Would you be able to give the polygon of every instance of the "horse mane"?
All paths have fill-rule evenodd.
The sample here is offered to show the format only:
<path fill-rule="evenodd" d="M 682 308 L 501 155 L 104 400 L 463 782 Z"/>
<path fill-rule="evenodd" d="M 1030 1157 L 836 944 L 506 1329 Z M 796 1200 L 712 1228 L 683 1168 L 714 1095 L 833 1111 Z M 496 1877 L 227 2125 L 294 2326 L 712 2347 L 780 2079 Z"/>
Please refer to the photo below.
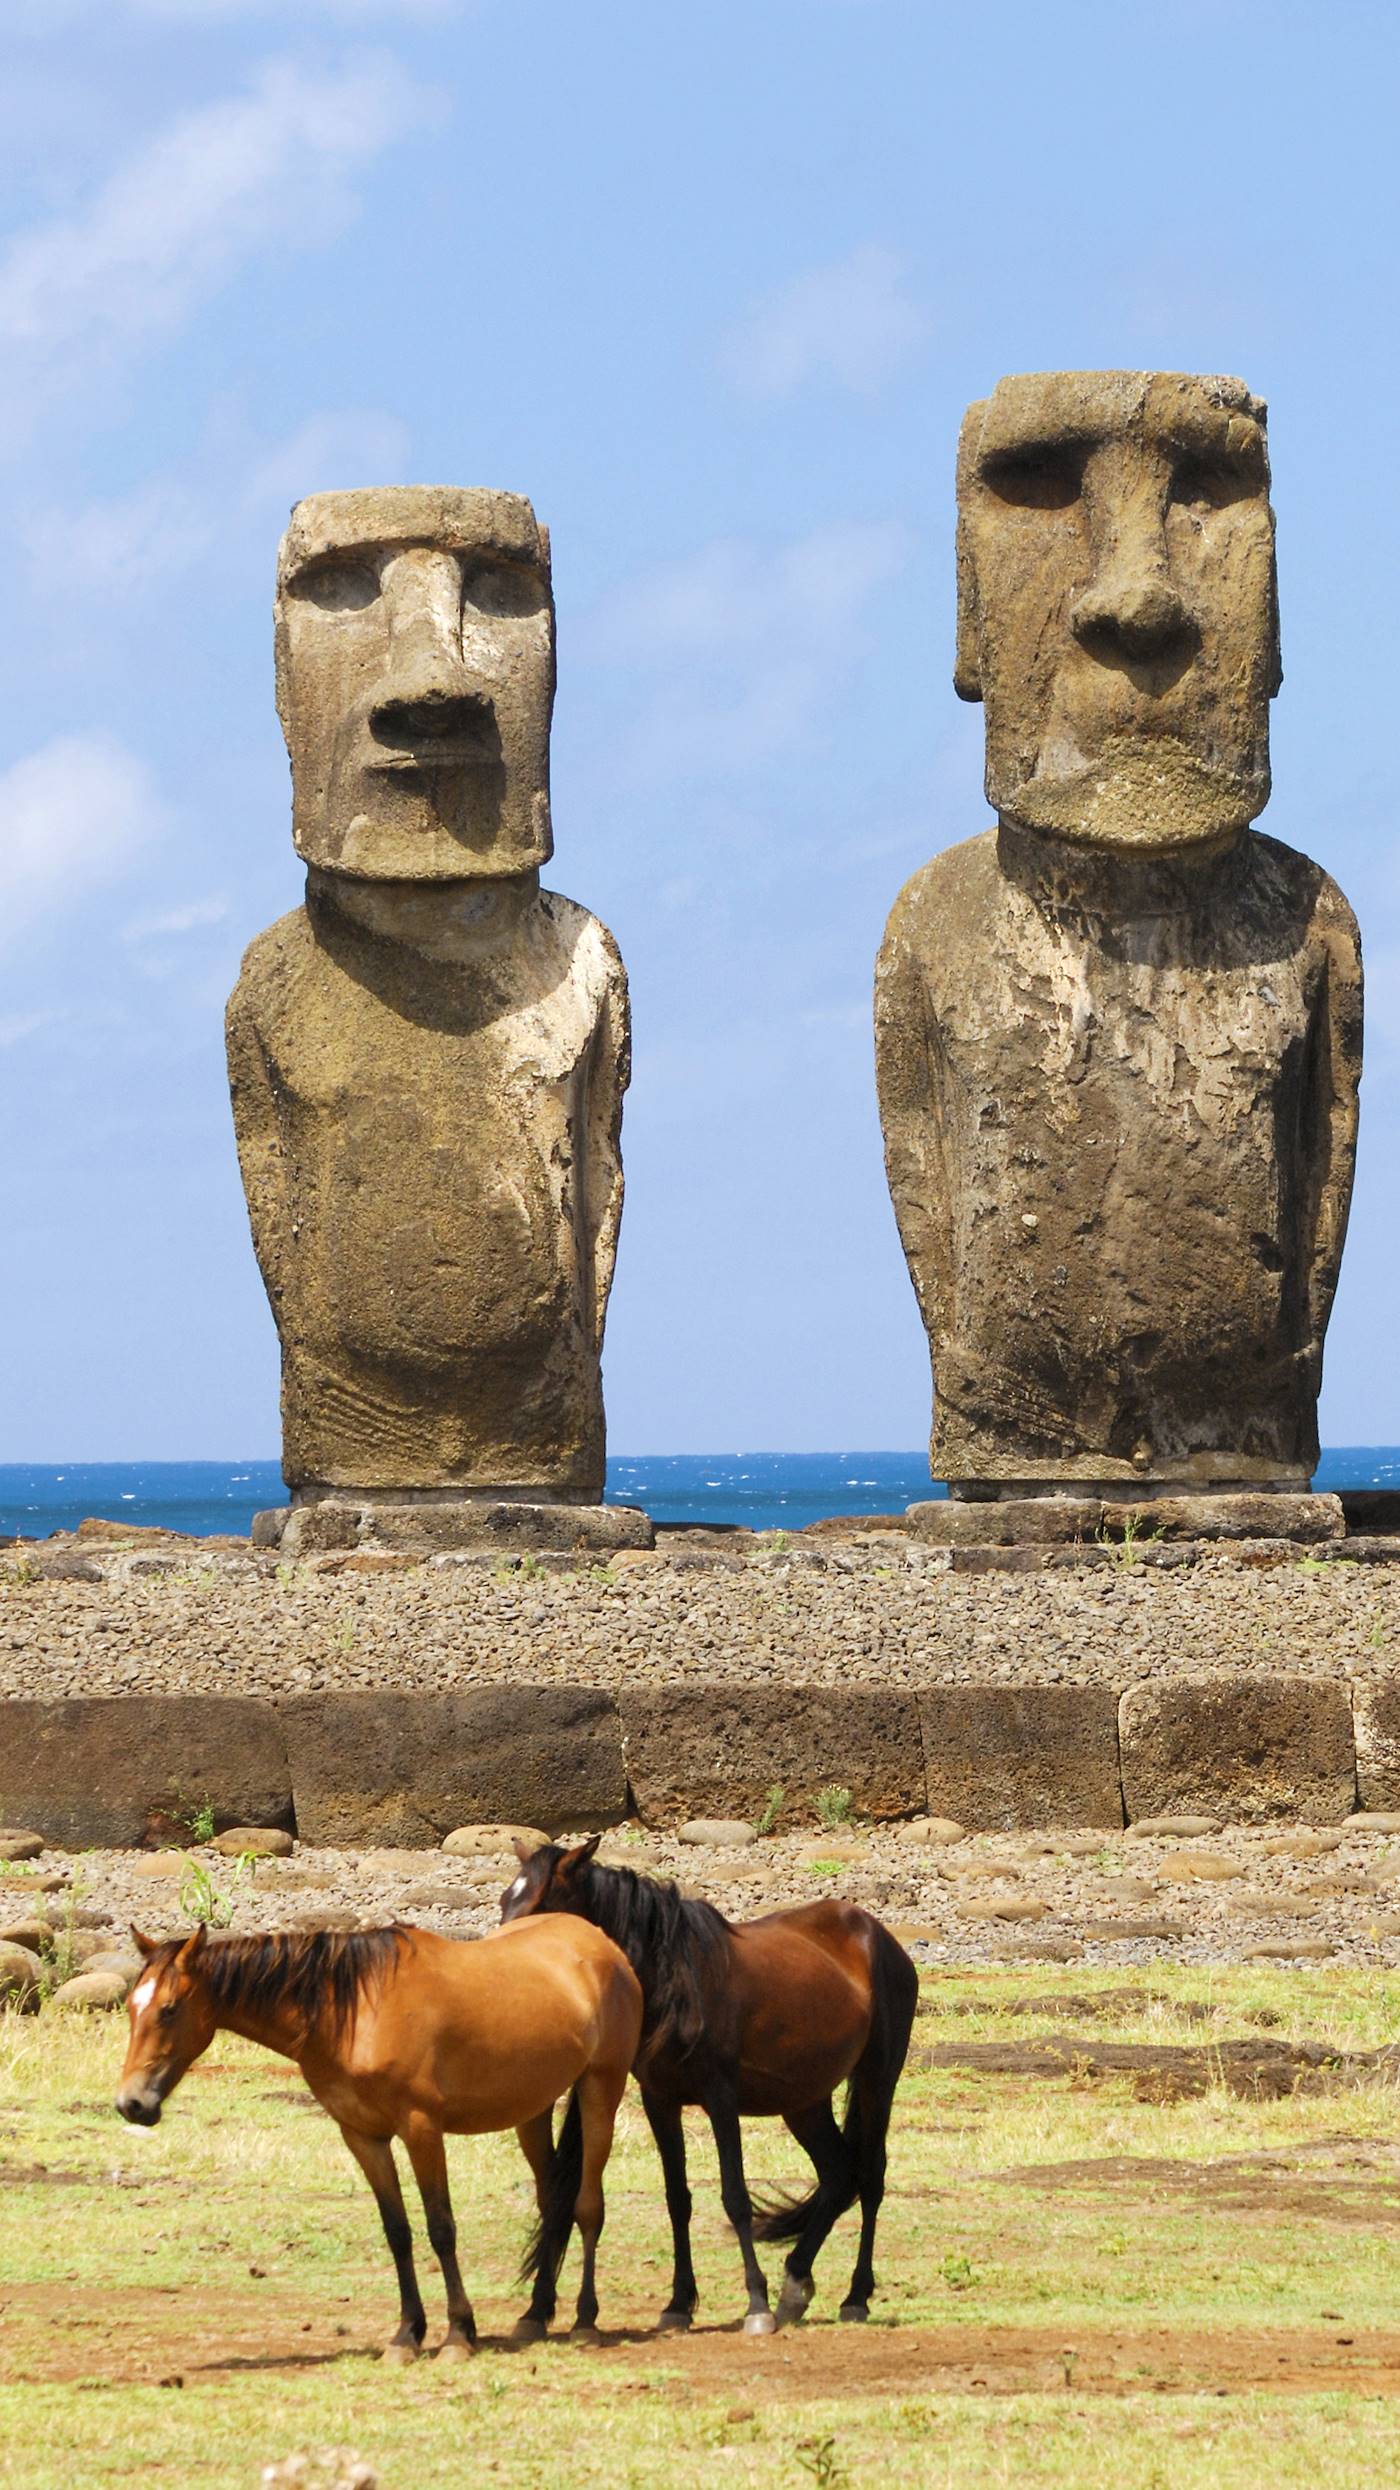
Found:
<path fill-rule="evenodd" d="M 204 1946 L 200 1967 L 216 2004 L 257 2014 L 290 2005 L 303 2019 L 308 2029 L 318 2028 L 332 2044 L 342 2039 L 353 2023 L 365 1990 L 379 1986 L 394 1968 L 409 1931 L 399 1923 L 385 1928 L 347 1933 L 320 1930 L 214 1938 Z"/>
<path fill-rule="evenodd" d="M 643 2063 L 668 2046 L 688 2056 L 704 2037 L 707 2023 L 706 1984 L 726 1962 L 730 1922 L 708 1901 L 684 1897 L 674 1881 L 641 1876 L 626 1867 L 604 1867 L 590 1861 L 575 1885 L 586 1916 L 620 1947 L 636 1972 L 643 1991 Z"/>

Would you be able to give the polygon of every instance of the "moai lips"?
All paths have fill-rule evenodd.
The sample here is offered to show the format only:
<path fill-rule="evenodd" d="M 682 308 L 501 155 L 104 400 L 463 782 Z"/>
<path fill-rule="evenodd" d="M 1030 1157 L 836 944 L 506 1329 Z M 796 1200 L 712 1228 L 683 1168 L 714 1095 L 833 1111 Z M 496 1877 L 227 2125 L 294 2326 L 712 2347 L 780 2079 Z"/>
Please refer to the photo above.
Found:
<path fill-rule="evenodd" d="M 503 1490 L 583 1501 L 601 1496 L 605 1470 L 600 1348 L 621 1207 L 620 1117 L 628 1070 L 627 988 L 616 946 L 595 918 L 537 883 L 551 846 L 547 757 L 555 656 L 547 539 L 526 502 L 513 495 L 410 488 L 316 496 L 297 507 L 281 551 L 277 611 L 278 700 L 292 762 L 294 843 L 309 865 L 307 903 L 252 944 L 228 1013 L 234 1117 L 255 1245 L 282 1341 L 284 1472 L 295 1493 Z"/>
<path fill-rule="evenodd" d="M 968 414 L 959 455 L 959 691 L 987 707 L 987 789 L 998 827 L 936 857 L 900 894 L 877 967 L 877 1046 L 887 1165 L 903 1241 L 928 1332 L 935 1379 L 934 1473 L 973 1490 L 1135 1479 L 1140 1485 L 1304 1482 L 1317 1460 L 1316 1397 L 1351 1188 L 1360 1064 L 1361 978 L 1355 922 L 1336 885 L 1307 858 L 1249 828 L 1269 796 L 1267 715 L 1280 673 L 1264 408 L 1236 381 L 1108 372 L 1017 377 Z"/>

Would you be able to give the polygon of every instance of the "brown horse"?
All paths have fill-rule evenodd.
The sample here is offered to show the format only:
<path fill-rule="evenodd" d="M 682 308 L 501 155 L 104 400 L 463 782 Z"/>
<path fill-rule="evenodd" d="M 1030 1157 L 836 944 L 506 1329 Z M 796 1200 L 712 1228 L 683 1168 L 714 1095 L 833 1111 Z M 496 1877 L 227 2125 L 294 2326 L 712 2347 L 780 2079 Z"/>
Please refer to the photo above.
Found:
<path fill-rule="evenodd" d="M 618 2106 L 639 2041 L 643 2005 L 638 1982 L 618 1949 L 594 1927 L 543 1922 L 466 1944 L 402 1925 L 347 1936 L 323 1932 L 208 1939 L 202 1925 L 187 1939 L 157 1943 L 132 1929 L 146 1967 L 129 2000 L 130 2036 L 115 2106 L 131 2122 L 155 2125 L 164 2100 L 221 2028 L 291 2057 L 370 2182 L 397 2270 L 402 2321 L 384 2357 L 411 2361 L 427 2330 L 392 2139 L 404 2144 L 422 2196 L 430 2242 L 442 2268 L 449 2306 L 445 2354 L 470 2352 L 477 2331 L 458 2265 L 443 2136 L 515 2128 L 535 2178 L 540 2220 L 524 2265 L 535 2287 L 516 2337 L 538 2341 L 555 2311 L 557 2274 L 575 2221 L 582 2236 L 583 2264 L 575 2331 L 589 2337 L 596 2321 L 595 2256 L 604 2217 L 602 2181 Z M 557 2153 L 552 2134 L 552 2104 L 573 2087 Z"/>
<path fill-rule="evenodd" d="M 642 1984 L 645 2005 L 637 2077 L 662 2164 L 674 2245 L 673 2291 L 661 2326 L 687 2327 L 696 2304 L 682 2107 L 702 2106 L 715 2133 L 724 2209 L 739 2238 L 749 2296 L 745 2332 L 762 2333 L 804 2313 L 813 2296 L 812 2262 L 837 2218 L 859 2197 L 862 2214 L 859 2251 L 841 2317 L 863 2321 L 874 2285 L 873 2240 L 884 2189 L 887 2132 L 893 2094 L 906 2055 L 917 1999 L 916 1966 L 885 1927 L 865 1910 L 830 1899 L 734 1925 L 706 1902 L 684 1898 L 675 1885 L 594 1864 L 597 1837 L 570 1848 L 516 1844 L 523 1869 L 501 1900 L 504 1921 L 557 1912 L 576 1914 L 604 1930 L 626 1953 Z M 808 2197 L 767 2210 L 756 2223 L 744 2172 L 740 2123 L 742 2115 L 779 2115 L 815 2165 L 818 2184 Z M 775 2321 L 755 2239 L 793 2239 Z M 831 2096 L 849 2081 L 845 2128 L 836 2125 Z"/>

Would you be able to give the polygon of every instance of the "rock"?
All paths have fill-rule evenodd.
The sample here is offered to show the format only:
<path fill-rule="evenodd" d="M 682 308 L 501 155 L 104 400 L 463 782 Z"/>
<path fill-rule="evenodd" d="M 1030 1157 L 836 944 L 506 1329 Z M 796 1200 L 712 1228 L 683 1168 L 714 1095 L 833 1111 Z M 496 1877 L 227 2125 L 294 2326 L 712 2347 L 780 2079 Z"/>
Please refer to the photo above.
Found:
<path fill-rule="evenodd" d="M 1242 1959 L 1249 1961 L 1324 1959 L 1334 1955 L 1338 1949 L 1333 1942 L 1323 1939 L 1280 1937 L 1249 1946 L 1244 1951 Z"/>
<path fill-rule="evenodd" d="M 820 1836 L 814 1838 L 799 1855 L 804 1862 L 818 1859 L 844 1866 L 858 1866 L 867 1864 L 871 1857 L 870 1844 Z M 679 1838 L 685 1839 L 684 1831 Z"/>
<path fill-rule="evenodd" d="M 1359 1679 L 1352 1688 L 1355 1732 L 1357 1794 L 1362 1815 L 1394 1815 L 1400 1808 L 1400 1687 L 1393 1677 L 1379 1680 Z"/>
<path fill-rule="evenodd" d="M 119 1977 L 129 1986 L 138 1978 L 142 1965 L 142 1958 L 133 1950 L 113 1947 L 93 1955 L 84 1966 L 85 1975 L 108 1973 Z"/>
<path fill-rule="evenodd" d="M 1176 1942 L 1187 1934 L 1187 1924 L 1169 1917 L 1145 1917 L 1105 1918 L 1091 1922 L 1084 1932 L 1092 1943 L 1109 1943 L 1143 1941 Z"/>
<path fill-rule="evenodd" d="M 1077 1540 L 1093 1543 L 1102 1519 L 1102 1503 L 1097 1497 L 1045 1496 L 970 1502 L 949 1498 L 910 1504 L 906 1518 L 910 1533 L 928 1544 L 963 1548 L 1060 1545 Z"/>
<path fill-rule="evenodd" d="M 295 1849 L 294 1836 L 286 1828 L 261 1826 L 237 1826 L 216 1835 L 210 1846 L 221 1855 L 234 1857 L 245 1856 L 261 1859 L 289 1857 Z"/>
<path fill-rule="evenodd" d="M 1221 1829 L 1218 1818 L 1188 1815 L 1146 1817 L 1128 1824 L 1126 1830 L 1128 1837 L 1138 1839 L 1192 1839 L 1210 1836 Z"/>
<path fill-rule="evenodd" d="M 697 1818 L 680 1825 L 676 1837 L 680 1842 L 691 1845 L 730 1848 L 744 1847 L 756 1841 L 756 1830 L 752 1823 L 734 1818 Z"/>
<path fill-rule="evenodd" d="M 317 494 L 297 504 L 278 558 L 276 688 L 291 763 L 293 844 L 311 868 L 306 904 L 264 932 L 248 949 L 227 1018 L 230 1085 L 250 1222 L 283 1345 L 283 1471 L 292 1487 L 338 1481 L 337 1492 L 517 1488 L 542 1502 L 604 1493 L 604 1432 L 600 1353 L 621 1208 L 620 1121 L 629 1068 L 628 987 L 615 942 L 587 911 L 537 884 L 552 851 L 547 768 L 555 650 L 548 541 L 527 501 L 513 494 L 425 486 Z M 372 574 L 377 588 L 351 627 L 313 583 Z"/>
<path fill-rule="evenodd" d="M 998 825 L 946 847 L 905 886 L 890 916 L 875 976 L 878 1089 L 891 1195 L 930 1344 L 935 1383 L 932 1472 L 956 1485 L 1123 1485 L 1122 1492 L 1306 1485 L 1315 1458 L 1317 1377 L 1353 1177 L 1362 984 L 1354 919 L 1338 887 L 1308 858 L 1248 828 L 1268 800 L 1268 703 L 1280 677 L 1264 407 L 1237 382 L 1177 374 L 1073 373 L 1013 375 L 967 411 L 958 453 L 958 690 L 985 705 L 985 793 Z M 1188 431 L 1242 456 L 1224 526 L 1179 540 L 1140 516 L 1178 466 Z M 1170 718 L 1106 701 L 1104 682 L 1156 663 L 1171 666 Z M 1029 515 L 1045 492 L 1068 514 L 1060 526 Z"/>
<path fill-rule="evenodd" d="M 408 1888 L 398 1898 L 398 1907 L 404 1910 L 433 1910 L 455 1912 L 476 1906 L 479 1897 L 464 1885 L 426 1883 Z"/>
<path fill-rule="evenodd" d="M 906 1945 L 944 1942 L 948 1932 L 944 1926 L 936 1922 L 921 1919 L 891 1922 L 891 1932 L 900 1944 Z"/>
<path fill-rule="evenodd" d="M 1007 1959 L 1064 1963 L 1082 1959 L 1084 1947 L 1076 1938 L 1049 1933 L 1007 1939 L 1001 1951 Z"/>
<path fill-rule="evenodd" d="M 117 1972 L 89 1969 L 65 1981 L 54 1991 L 50 2002 L 53 2006 L 87 2011 L 113 2008 L 124 2003 L 128 1992 L 128 1982 L 125 1975 Z"/>
<path fill-rule="evenodd" d="M 259 2476 L 261 2490 L 376 2490 L 377 2477 L 369 2461 L 350 2446 L 320 2446 L 298 2451 L 264 2465 Z"/>
<path fill-rule="evenodd" d="M 1232 1907 L 1243 1916 L 1274 1918 L 1300 1918 L 1314 1916 L 1320 1906 L 1315 1899 L 1279 1890 L 1265 1891 L 1241 1888 L 1228 1897 Z"/>
<path fill-rule="evenodd" d="M 957 1821 L 977 1828 L 1122 1826 L 1123 1812 L 1118 1763 L 1118 1703 L 1108 1687 L 1056 1685 L 1004 1687 L 983 1685 L 922 1687 L 918 1699 L 929 1801 Z"/>
<path fill-rule="evenodd" d="M 192 1861 L 187 1853 L 171 1850 L 163 1850 L 142 1854 L 128 1862 L 128 1873 L 133 1877 L 144 1880 L 167 1881 L 181 1880 L 191 1871 Z"/>
<path fill-rule="evenodd" d="M 238 1695 L 145 1694 L 0 1701 L 0 1808 L 16 1807 L 43 1791 L 45 1831 L 51 1842 L 73 1849 L 135 1847 L 153 1835 L 166 1840 L 184 1829 L 192 1799 L 209 1799 L 217 1824 L 292 1823 L 292 1802 L 284 1739 L 271 1704 Z"/>
<path fill-rule="evenodd" d="M 1182 1849 L 1170 1857 L 1163 1870 L 1164 1876 L 1170 1881 L 1226 1882 L 1241 1878 L 1246 1871 L 1238 1862 L 1219 1855 Z"/>
<path fill-rule="evenodd" d="M 615 1822 L 627 1814 L 628 1794 L 616 1704 L 604 1689 L 556 1684 L 480 1684 L 449 1693 L 337 1692 L 291 1697 L 279 1707 L 296 1795 L 296 1820 L 302 1841 L 341 1847 L 378 1843 L 439 1848 L 446 1832 L 494 1818 L 573 1825 Z"/>
<path fill-rule="evenodd" d="M 1219 1817 L 1253 1822 L 1281 1816 L 1321 1823 L 1340 1821 L 1355 1805 L 1356 1769 L 1349 1690 L 1344 1685 L 1298 1676 L 1256 1674 L 1138 1682 L 1127 1689 L 1120 1704 L 1120 1736 L 1124 1793 L 1130 1820 L 1204 1804 Z"/>
<path fill-rule="evenodd" d="M 1327 1854 L 1339 1848 L 1346 1836 L 1343 1830 L 1318 1831 L 1303 1829 L 1266 1840 L 1260 1847 L 1264 1856 L 1279 1856 L 1302 1860 Z"/>
<path fill-rule="evenodd" d="M 1400 1834 L 1400 1814 L 1371 1811 L 1358 1811 L 1347 1818 L 1344 1830 L 1348 1833 L 1374 1833 L 1384 1835 Z"/>
<path fill-rule="evenodd" d="M 47 1921 L 35 1915 L 10 1921 L 0 1927 L 0 1945 L 15 1945 L 37 1953 L 49 1944 L 53 1931 Z"/>
<path fill-rule="evenodd" d="M 527 1826 L 498 1824 L 459 1826 L 445 1835 L 440 1846 L 445 1854 L 464 1857 L 489 1856 L 511 1853 L 517 1839 L 537 1848 L 545 1844 L 550 1837 L 539 1829 Z"/>
<path fill-rule="evenodd" d="M 1020 1872 L 1015 1863 L 978 1856 L 939 1861 L 938 1871 L 944 1878 L 960 1881 L 975 1881 L 992 1879 L 1015 1880 Z"/>
<path fill-rule="evenodd" d="M 1379 1936 L 1400 1936 L 1400 1913 L 1385 1913 L 1377 1916 L 1369 1924 Z"/>
<path fill-rule="evenodd" d="M 21 1944 L 0 1940 L 0 2001 L 22 2003 L 36 1997 L 43 1974 L 43 1965 L 37 1952 Z"/>
<path fill-rule="evenodd" d="M 1100 1890 L 1105 1898 L 1121 1905 L 1130 1906 L 1151 1902 L 1158 1888 L 1156 1881 L 1129 1877 L 1105 1878 Z"/>
<path fill-rule="evenodd" d="M 365 1916 L 350 1907 L 325 1904 L 317 1908 L 293 1915 L 288 1926 L 295 1932 L 351 1933 L 364 1926 L 383 1927 L 390 1923 L 393 1913 L 385 1912 Z"/>
<path fill-rule="evenodd" d="M 903 1818 L 927 1804 L 918 1711 L 913 1697 L 892 1689 L 689 1679 L 670 1682 L 623 1682 L 619 1703 L 629 1778 L 639 1816 L 650 1826 L 674 1825 L 702 1814 L 757 1821 L 773 1784 L 784 1785 L 788 1815 L 814 1808 L 819 1792 L 836 1784 L 849 1788 L 855 1812 L 867 1819 Z"/>
<path fill-rule="evenodd" d="M 967 1838 L 965 1827 L 951 1818 L 939 1816 L 922 1816 L 914 1818 L 900 1829 L 905 1838 L 913 1842 L 931 1846 L 942 1846 L 955 1844 Z"/>
<path fill-rule="evenodd" d="M 962 1916 L 986 1920 L 1019 1921 L 1037 1920 L 1050 1915 L 1050 1905 L 1042 1900 L 1013 1896 L 972 1898 L 960 1902 L 959 1906 Z"/>
<path fill-rule="evenodd" d="M 1105 1846 L 1105 1836 L 1102 1832 L 1078 1834 L 1071 1833 L 1048 1835 L 1041 1840 L 1028 1843 L 1025 1847 L 1026 1857 L 1047 1857 L 1094 1858 L 1102 1852 Z"/>
<path fill-rule="evenodd" d="M 1341 1499 L 1333 1494 L 1236 1492 L 1198 1495 L 1163 1495 L 1129 1502 L 1105 1503 L 1103 1525 L 1112 1538 L 1121 1539 L 1130 1532 L 1141 1538 L 1151 1533 L 1165 1540 L 1287 1540 L 1304 1544 L 1340 1540 L 1346 1531 Z"/>
<path fill-rule="evenodd" d="M 0 1830 L 0 1861 L 21 1862 L 39 1857 L 46 1846 L 44 1837 L 36 1833 L 9 1828 Z"/>

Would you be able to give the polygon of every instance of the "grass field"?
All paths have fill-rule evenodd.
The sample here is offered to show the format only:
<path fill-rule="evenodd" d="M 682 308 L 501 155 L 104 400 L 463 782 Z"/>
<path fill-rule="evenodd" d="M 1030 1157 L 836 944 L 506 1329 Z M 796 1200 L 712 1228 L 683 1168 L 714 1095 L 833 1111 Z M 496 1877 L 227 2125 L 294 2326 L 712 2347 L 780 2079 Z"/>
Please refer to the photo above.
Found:
<path fill-rule="evenodd" d="M 691 2135 L 702 2318 L 689 2338 L 650 2334 L 669 2285 L 669 2247 L 653 2151 L 635 2099 L 624 2110 L 601 2258 L 603 2346 L 509 2351 L 500 2340 L 524 2302 L 513 2281 L 531 2201 L 513 2138 L 462 2141 L 451 2148 L 463 2266 L 486 2342 L 472 2363 L 385 2370 L 375 2359 L 397 2316 L 392 2276 L 369 2191 L 289 2066 L 222 2037 L 150 2133 L 125 2129 L 110 2106 L 126 2019 L 0 2016 L 0 2483 L 35 2490 L 141 2483 L 252 2490 L 263 2462 L 312 2443 L 350 2442 L 374 2464 L 381 2490 L 437 2490 L 479 2474 L 508 2485 L 706 2490 L 723 2485 L 1112 2485 L 1117 2490 L 1231 2490 L 1242 2484 L 1372 2485 L 1400 2470 L 1400 2096 L 1393 2067 L 1316 2067 L 1286 2098 L 1238 2098 L 1215 2078 L 1221 2041 L 1313 2041 L 1344 2057 L 1400 2041 L 1400 1981 L 1338 1969 L 1147 1973 L 1112 1980 L 1026 1965 L 927 1976 L 912 2066 L 897 2100 L 874 2320 L 865 2330 L 832 2323 L 854 2253 L 853 2222 L 842 2223 L 818 2267 L 819 2297 L 806 2326 L 769 2340 L 744 2340 L 738 2255 L 721 2217 L 707 2132 Z M 754 2184 L 795 2183 L 804 2166 L 780 2129 L 748 2128 Z M 1191 2057 L 1105 2074 L 1091 2063 L 1103 2041 L 1188 2050 Z M 419 2255 L 433 2344 L 443 2331 L 440 2282 L 424 2242 Z M 1083 2042 L 1049 2075 L 1038 2071 L 1037 2043 L 1052 2031 Z"/>

